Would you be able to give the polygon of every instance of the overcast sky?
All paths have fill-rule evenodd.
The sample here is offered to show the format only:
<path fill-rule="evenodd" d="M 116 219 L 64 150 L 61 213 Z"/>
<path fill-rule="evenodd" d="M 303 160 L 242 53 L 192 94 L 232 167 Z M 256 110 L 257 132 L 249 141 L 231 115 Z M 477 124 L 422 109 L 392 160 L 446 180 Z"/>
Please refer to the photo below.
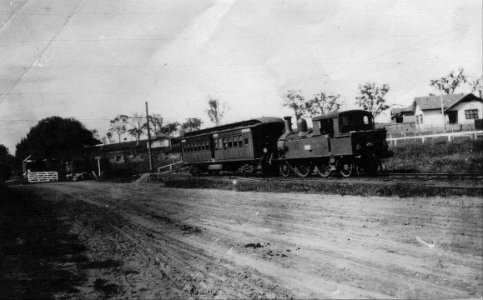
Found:
<path fill-rule="evenodd" d="M 90 129 L 97 129 L 104 135 L 112 118 L 119 114 L 143 113 L 145 100 L 149 102 L 151 112 L 160 114 L 168 121 L 183 121 L 189 117 L 201 117 L 205 126 L 212 126 L 206 115 L 208 95 L 216 97 L 230 106 L 223 122 L 231 122 L 262 116 L 282 116 L 292 113 L 282 106 L 282 93 L 290 89 L 301 89 L 308 98 L 320 91 L 341 95 L 344 110 L 354 108 L 358 85 L 370 81 L 389 84 L 391 89 L 387 96 L 388 104 L 408 105 L 414 97 L 434 92 L 428 82 L 462 66 L 469 76 L 482 76 L 482 0 L 474 0 L 335 1 L 257 0 L 171 0 L 0 0 L 0 144 L 5 144 L 14 154 L 15 146 L 40 119 L 54 115 L 79 119 Z M 389 121 L 388 113 L 379 120 Z"/>

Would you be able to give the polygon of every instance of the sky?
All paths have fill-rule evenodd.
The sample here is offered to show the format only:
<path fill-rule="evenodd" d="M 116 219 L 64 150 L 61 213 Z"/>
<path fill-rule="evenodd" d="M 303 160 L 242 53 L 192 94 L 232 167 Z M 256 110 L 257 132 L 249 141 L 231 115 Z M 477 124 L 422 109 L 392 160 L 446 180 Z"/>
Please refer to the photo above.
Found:
<path fill-rule="evenodd" d="M 430 79 L 436 79 L 462 67 L 470 77 L 482 76 L 483 47 L 482 0 L 263 0 L 0 0 L 0 144 L 5 144 L 13 155 L 16 145 L 38 121 L 49 116 L 72 117 L 78 119 L 89 129 L 97 129 L 101 137 L 106 133 L 111 119 L 120 114 L 145 113 L 145 101 L 149 103 L 150 113 L 158 113 L 168 122 L 181 122 L 190 117 L 202 118 L 204 128 L 213 126 L 206 114 L 208 97 L 215 97 L 228 106 L 222 122 L 227 123 L 264 116 L 283 116 L 293 114 L 288 108 L 282 106 L 282 94 L 288 90 L 301 90 L 307 99 L 321 92 L 340 96 L 343 109 L 354 109 L 359 85 L 367 82 L 388 83 L 391 89 L 386 96 L 387 103 L 396 107 L 409 105 L 415 97 L 437 92 L 429 86 Z M 387 111 L 377 119 L 381 122 L 390 121 Z"/>

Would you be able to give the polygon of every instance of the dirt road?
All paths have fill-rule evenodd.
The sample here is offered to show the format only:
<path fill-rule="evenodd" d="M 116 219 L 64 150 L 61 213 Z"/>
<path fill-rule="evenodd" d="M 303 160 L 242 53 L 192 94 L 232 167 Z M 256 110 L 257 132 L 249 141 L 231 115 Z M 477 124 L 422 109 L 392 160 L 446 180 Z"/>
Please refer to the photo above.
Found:
<path fill-rule="evenodd" d="M 85 275 L 85 280 L 74 286 L 75 290 L 63 294 L 85 297 L 107 296 L 149 298 L 342 298 L 459 298 L 483 296 L 483 199 L 466 197 L 448 198 L 394 198 L 327 195 L 260 193 L 213 190 L 164 188 L 158 184 L 123 184 L 88 182 L 54 183 L 13 187 L 22 193 L 34 192 L 41 199 L 52 202 L 57 216 L 85 246 L 83 252 L 87 259 L 70 266 Z"/>

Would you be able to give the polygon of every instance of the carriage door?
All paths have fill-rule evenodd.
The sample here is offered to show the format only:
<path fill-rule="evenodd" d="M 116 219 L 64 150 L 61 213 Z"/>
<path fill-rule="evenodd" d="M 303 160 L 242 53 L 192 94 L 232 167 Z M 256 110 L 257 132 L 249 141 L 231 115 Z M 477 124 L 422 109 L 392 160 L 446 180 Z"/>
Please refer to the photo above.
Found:
<path fill-rule="evenodd" d="M 252 137 L 252 133 L 250 128 L 245 128 L 241 130 L 243 143 L 243 149 L 241 152 L 241 158 L 248 159 L 253 159 L 254 155 L 253 151 L 254 147 Z"/>
<path fill-rule="evenodd" d="M 215 144 L 217 141 L 215 140 L 213 135 L 210 135 L 208 136 L 209 140 L 209 145 L 211 160 L 213 163 L 215 160 Z"/>

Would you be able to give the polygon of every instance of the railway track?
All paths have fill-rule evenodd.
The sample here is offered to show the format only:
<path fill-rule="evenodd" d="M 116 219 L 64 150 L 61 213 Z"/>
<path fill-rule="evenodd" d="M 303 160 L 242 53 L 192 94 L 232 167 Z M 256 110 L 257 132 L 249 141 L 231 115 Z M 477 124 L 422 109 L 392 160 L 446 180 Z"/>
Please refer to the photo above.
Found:
<path fill-rule="evenodd" d="M 368 176 L 363 174 L 354 176 L 347 178 L 341 178 L 338 174 L 334 174 L 328 178 L 329 179 L 345 180 L 358 179 L 379 179 L 383 178 L 388 179 L 412 179 L 435 180 L 461 180 L 476 181 L 483 180 L 483 173 L 458 173 L 428 172 L 424 173 L 418 172 L 396 172 L 384 171 L 375 176 Z M 237 176 L 245 178 L 262 178 L 274 180 L 306 180 L 310 181 L 328 179 L 320 177 L 314 173 L 311 176 L 304 178 L 293 176 L 286 178 L 279 176 L 274 176 L 262 177 L 258 175 L 247 176 L 236 172 L 225 172 L 222 176 Z M 208 175 L 204 174 L 203 176 L 216 177 L 220 177 L 220 175 Z"/>
<path fill-rule="evenodd" d="M 424 179 L 428 180 L 432 179 L 461 180 L 483 180 L 483 173 L 405 173 L 387 172 L 389 173 L 384 173 L 379 176 L 384 176 L 393 179 Z"/>

